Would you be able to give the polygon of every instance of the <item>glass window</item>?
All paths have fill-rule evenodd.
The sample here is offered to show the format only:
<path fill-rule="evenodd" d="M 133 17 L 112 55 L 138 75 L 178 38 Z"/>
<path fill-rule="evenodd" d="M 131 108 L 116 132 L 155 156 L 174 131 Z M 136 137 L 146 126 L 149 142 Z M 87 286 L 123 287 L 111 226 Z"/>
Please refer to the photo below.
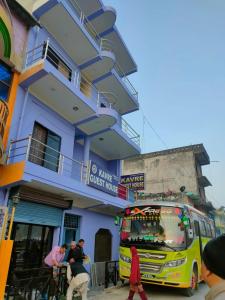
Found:
<path fill-rule="evenodd" d="M 58 171 L 59 159 L 61 143 L 61 138 L 57 135 L 51 131 L 36 122 L 34 126 L 31 145 L 30 150 L 29 160 L 34 163 L 42 166 L 56 172 Z"/>
<path fill-rule="evenodd" d="M 71 81 L 72 74 L 72 70 L 71 69 L 49 45 L 48 47 L 46 59 L 57 69 L 70 81 Z M 43 49 L 43 55 L 44 55 L 46 47 L 46 44 Z"/>
<path fill-rule="evenodd" d="M 205 222 L 201 220 L 200 223 L 200 231 L 202 236 L 206 236 L 206 231 Z"/>
<path fill-rule="evenodd" d="M 142 215 L 129 217 L 129 216 L 124 218 L 122 224 L 121 236 L 121 240 L 129 240 L 138 241 L 161 242 L 165 242 L 168 246 L 175 247 L 183 247 L 185 244 L 185 226 L 181 221 L 182 211 L 180 208 L 174 207 L 159 207 L 158 209 L 154 208 L 154 209 L 146 207 L 146 211 L 149 210 L 150 214 L 143 216 Z"/>
<path fill-rule="evenodd" d="M 28 268 L 41 267 L 43 259 L 50 251 L 52 247 L 53 233 L 53 227 L 44 226 L 31 224 L 18 223 L 14 223 L 13 230 L 13 234 L 14 244 L 12 254 L 11 263 L 11 267 L 16 268 Z"/>
<path fill-rule="evenodd" d="M 212 237 L 212 235 L 211 228 L 209 223 L 205 223 L 206 227 L 206 233 L 207 237 Z"/>
<path fill-rule="evenodd" d="M 11 70 L 3 63 L 0 60 L 0 97 L 2 100 L 7 101 L 10 87 L 11 86 L 12 74 Z"/>

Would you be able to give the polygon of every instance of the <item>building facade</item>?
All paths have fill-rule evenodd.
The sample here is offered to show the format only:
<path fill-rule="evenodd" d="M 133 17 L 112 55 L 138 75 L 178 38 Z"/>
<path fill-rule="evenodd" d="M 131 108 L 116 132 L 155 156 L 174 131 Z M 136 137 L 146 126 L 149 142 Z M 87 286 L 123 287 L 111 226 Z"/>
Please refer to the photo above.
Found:
<path fill-rule="evenodd" d="M 135 174 L 140 173 L 144 173 L 145 179 L 144 185 L 144 190 L 140 191 L 139 196 L 157 198 L 159 197 L 167 199 L 173 199 L 182 197 L 183 201 L 190 203 L 201 208 L 201 206 L 205 207 L 206 204 L 205 187 L 212 185 L 202 173 L 202 166 L 209 164 L 210 160 L 208 155 L 203 145 L 200 144 L 184 147 L 171 149 L 139 155 L 128 159 L 123 162 L 123 175 Z"/>
<path fill-rule="evenodd" d="M 131 201 L 133 201 L 132 193 L 119 187 L 119 179 L 121 172 L 121 160 L 140 153 L 140 137 L 123 118 L 123 116 L 139 109 L 138 94 L 128 78 L 129 74 L 137 71 L 137 66 L 115 25 L 116 13 L 114 9 L 107 7 L 99 0 L 74 0 L 24 1 L 17 1 L 18 7 L 27 9 L 23 13 L 30 16 L 35 22 L 31 28 L 26 27 L 25 46 L 22 65 L 17 73 L 14 96 L 14 101 L 9 109 L 12 116 L 8 125 L 8 133 L 3 132 L 4 148 L 0 169 L 0 205 L 8 206 L 9 210 L 19 200 L 16 209 L 12 238 L 14 239 L 15 267 L 40 266 L 43 258 L 53 245 L 70 242 L 82 238 L 86 239 L 85 252 L 90 255 L 92 261 L 103 261 L 117 259 L 119 240 L 118 229 L 114 225 L 114 216 Z"/>
<path fill-rule="evenodd" d="M 222 235 L 220 234 L 225 234 L 225 207 L 221 206 L 223 207 L 219 207 L 221 208 L 215 210 L 214 213 L 214 217 L 216 229 L 216 232 L 217 236 Z"/>

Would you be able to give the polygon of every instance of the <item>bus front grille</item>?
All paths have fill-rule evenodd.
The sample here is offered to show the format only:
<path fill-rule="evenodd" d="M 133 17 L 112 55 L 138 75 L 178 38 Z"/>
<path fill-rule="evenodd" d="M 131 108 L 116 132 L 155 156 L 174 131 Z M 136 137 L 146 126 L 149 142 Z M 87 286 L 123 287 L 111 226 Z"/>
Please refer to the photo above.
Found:
<path fill-rule="evenodd" d="M 149 263 L 145 262 L 146 263 L 140 263 L 140 271 L 143 272 L 158 273 L 160 273 L 162 268 L 162 264 Z"/>
<path fill-rule="evenodd" d="M 161 254 L 145 252 L 139 252 L 138 250 L 138 254 L 140 258 L 145 259 L 161 260 L 164 260 L 165 259 L 167 255 L 165 254 Z"/>

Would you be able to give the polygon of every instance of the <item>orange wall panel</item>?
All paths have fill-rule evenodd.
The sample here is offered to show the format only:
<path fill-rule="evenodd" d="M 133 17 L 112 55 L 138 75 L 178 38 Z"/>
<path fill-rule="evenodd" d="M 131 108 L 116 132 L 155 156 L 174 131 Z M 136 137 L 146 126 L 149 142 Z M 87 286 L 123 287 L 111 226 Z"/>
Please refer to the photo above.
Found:
<path fill-rule="evenodd" d="M 23 178 L 24 171 L 25 165 L 25 161 L 22 161 L 20 162 L 8 165 L 4 165 L 0 166 L 0 187 L 3 187 L 14 183 L 22 180 Z"/>

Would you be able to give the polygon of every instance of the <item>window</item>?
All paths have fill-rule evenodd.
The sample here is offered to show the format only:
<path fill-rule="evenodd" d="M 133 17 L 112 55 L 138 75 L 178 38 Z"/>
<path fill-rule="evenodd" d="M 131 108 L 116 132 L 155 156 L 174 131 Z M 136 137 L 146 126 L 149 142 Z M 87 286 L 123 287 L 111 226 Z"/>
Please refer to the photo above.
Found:
<path fill-rule="evenodd" d="M 207 237 L 212 237 L 212 233 L 211 228 L 209 223 L 205 223 L 206 227 L 206 231 Z"/>
<path fill-rule="evenodd" d="M 29 157 L 29 161 L 49 169 L 56 172 L 58 171 L 60 150 L 61 144 L 61 138 L 57 135 L 36 122 L 35 122 L 33 131 Z"/>
<path fill-rule="evenodd" d="M 202 236 L 206 236 L 206 231 L 205 222 L 201 220 L 200 223 L 200 231 Z"/>
<path fill-rule="evenodd" d="M 10 87 L 11 85 L 12 77 L 12 73 L 11 71 L 5 64 L 0 61 L 0 98 L 5 101 L 7 101 Z"/>
<path fill-rule="evenodd" d="M 71 243 L 71 242 L 79 239 L 79 221 L 80 217 L 76 215 L 69 214 L 65 214 L 64 221 L 64 243 L 68 244 L 69 246 Z"/>
<path fill-rule="evenodd" d="M 11 268 L 28 268 L 41 267 L 43 259 L 48 253 L 52 249 L 53 233 L 54 228 L 53 227 L 37 225 L 32 224 L 18 223 L 14 222 L 13 227 L 12 236 L 14 243 L 12 255 L 11 260 Z"/>
<path fill-rule="evenodd" d="M 78 228 L 79 224 L 79 216 L 70 214 L 65 214 L 64 221 L 64 227 L 73 228 Z"/>
<path fill-rule="evenodd" d="M 70 81 L 71 81 L 72 73 L 72 71 L 68 66 L 60 57 L 49 45 L 48 47 L 46 59 L 60 72 Z M 43 50 L 43 57 L 45 52 L 46 46 L 46 45 L 45 43 Z"/>

